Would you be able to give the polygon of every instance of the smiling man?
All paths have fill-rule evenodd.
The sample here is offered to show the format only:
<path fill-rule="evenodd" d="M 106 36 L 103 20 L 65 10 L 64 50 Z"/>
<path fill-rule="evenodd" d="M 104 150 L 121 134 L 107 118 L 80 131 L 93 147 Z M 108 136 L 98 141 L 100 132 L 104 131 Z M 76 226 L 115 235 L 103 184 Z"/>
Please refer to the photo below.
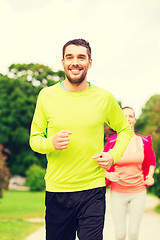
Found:
<path fill-rule="evenodd" d="M 72 84 L 73 82 L 73 84 L 77 83 L 76 86 L 80 85 L 82 83 L 86 83 L 86 77 L 88 69 L 91 67 L 92 60 L 91 58 L 89 59 L 86 48 L 82 46 L 77 47 L 76 45 L 69 45 L 66 49 L 64 56 L 64 57 L 62 60 L 62 65 L 63 65 L 66 76 L 66 79 Z M 85 85 L 84 88 L 86 87 Z"/>
<path fill-rule="evenodd" d="M 46 182 L 46 240 L 74 240 L 76 237 L 76 232 L 80 240 L 103 240 L 103 232 L 105 209 L 105 171 L 122 156 L 132 136 L 132 131 L 127 120 L 124 115 L 117 102 L 111 93 L 94 85 L 87 81 L 87 73 L 92 64 L 91 53 L 91 49 L 89 43 L 82 39 L 75 39 L 66 43 L 63 48 L 63 55 L 62 64 L 66 75 L 65 80 L 53 86 L 43 89 L 39 94 L 31 128 L 30 144 L 33 150 L 47 155 L 47 170 L 45 178 Z M 104 123 L 106 123 L 118 133 L 117 143 L 114 148 L 108 152 L 103 153 L 104 143 Z"/>
<path fill-rule="evenodd" d="M 81 46 L 73 45 L 75 44 L 67 45 L 67 43 L 64 47 L 63 54 L 62 65 L 63 65 L 66 77 L 65 81 L 64 82 L 64 86 L 65 86 L 71 89 L 68 90 L 75 91 L 81 91 L 87 88 L 88 88 L 89 83 L 87 83 L 87 72 L 90 67 L 91 67 L 92 61 L 90 54 L 88 55 L 86 47 L 79 45 Z"/>

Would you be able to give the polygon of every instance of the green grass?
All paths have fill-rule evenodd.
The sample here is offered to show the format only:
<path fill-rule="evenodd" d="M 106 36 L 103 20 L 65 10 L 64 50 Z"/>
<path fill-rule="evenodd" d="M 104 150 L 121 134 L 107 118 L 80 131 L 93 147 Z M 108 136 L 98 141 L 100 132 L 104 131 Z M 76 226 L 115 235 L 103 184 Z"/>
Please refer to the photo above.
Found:
<path fill-rule="evenodd" d="M 28 236 L 33 232 L 35 231 L 43 225 L 43 223 L 33 223 L 21 220 L 16 219 L 14 220 L 10 220 L 6 222 L 0 222 L 0 239 L 3 240 L 25 240 L 27 236 Z"/>
<path fill-rule="evenodd" d="M 156 213 L 160 214 L 160 204 L 159 204 L 154 208 L 156 209 L 154 209 Z M 158 197 L 154 194 L 150 192 L 148 192 L 148 195 L 152 196 L 157 198 Z"/>
<path fill-rule="evenodd" d="M 160 214 L 160 205 L 157 205 L 155 209 L 156 213 Z"/>
<path fill-rule="evenodd" d="M 45 210 L 44 201 L 45 195 L 44 197 L 44 192 L 31 192 L 11 191 L 6 191 L 0 199 L 0 239 L 3 240 L 23 240 L 30 234 L 36 230 L 41 226 L 45 224 L 43 223 L 38 223 L 28 222 L 27 219 L 30 218 L 44 218 L 44 214 Z"/>
<path fill-rule="evenodd" d="M 3 195 L 3 196 L 0 200 L 0 219 L 12 219 L 19 218 L 17 219 L 36 218 L 43 218 L 45 209 L 44 202 L 44 192 L 34 192 L 10 191 L 6 191 Z"/>

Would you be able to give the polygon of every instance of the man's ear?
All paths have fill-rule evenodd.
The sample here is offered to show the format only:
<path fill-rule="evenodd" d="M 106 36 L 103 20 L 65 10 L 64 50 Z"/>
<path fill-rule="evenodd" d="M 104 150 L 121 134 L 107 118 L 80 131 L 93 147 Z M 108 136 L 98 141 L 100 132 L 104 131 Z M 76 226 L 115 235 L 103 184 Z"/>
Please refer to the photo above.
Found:
<path fill-rule="evenodd" d="M 64 67 L 64 59 L 62 59 L 61 62 L 63 69 Z"/>
<path fill-rule="evenodd" d="M 92 59 L 90 59 L 89 62 L 88 69 L 90 69 L 92 65 Z"/>

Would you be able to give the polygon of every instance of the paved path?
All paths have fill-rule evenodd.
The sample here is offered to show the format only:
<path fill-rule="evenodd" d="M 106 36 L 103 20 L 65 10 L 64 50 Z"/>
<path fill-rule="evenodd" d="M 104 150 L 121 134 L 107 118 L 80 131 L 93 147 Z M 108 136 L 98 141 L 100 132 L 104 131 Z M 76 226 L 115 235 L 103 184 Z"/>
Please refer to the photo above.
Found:
<path fill-rule="evenodd" d="M 145 210 L 143 218 L 140 229 L 140 233 L 139 240 L 160 240 L 160 215 L 155 213 L 153 210 L 155 206 L 159 203 L 160 203 L 160 200 L 158 199 L 147 195 L 147 198 Z M 104 230 L 104 240 L 114 240 L 114 229 L 111 215 L 110 210 L 110 201 L 109 194 L 107 194 L 107 205 L 106 218 Z M 45 229 L 46 228 L 42 227 L 40 229 L 25 239 L 27 240 L 45 240 Z M 79 238 L 75 239 L 78 240 L 78 239 Z"/>

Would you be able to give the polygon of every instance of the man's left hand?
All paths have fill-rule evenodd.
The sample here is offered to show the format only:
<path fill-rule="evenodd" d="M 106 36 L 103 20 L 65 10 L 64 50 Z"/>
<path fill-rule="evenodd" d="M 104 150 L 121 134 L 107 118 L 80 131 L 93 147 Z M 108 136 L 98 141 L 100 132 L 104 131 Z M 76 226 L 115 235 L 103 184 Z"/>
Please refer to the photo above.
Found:
<path fill-rule="evenodd" d="M 111 169 L 110 168 L 112 165 L 114 161 L 112 155 L 110 153 L 106 152 L 101 152 L 92 157 L 94 159 L 98 158 L 97 159 L 97 162 L 100 167 L 105 170 Z"/>

